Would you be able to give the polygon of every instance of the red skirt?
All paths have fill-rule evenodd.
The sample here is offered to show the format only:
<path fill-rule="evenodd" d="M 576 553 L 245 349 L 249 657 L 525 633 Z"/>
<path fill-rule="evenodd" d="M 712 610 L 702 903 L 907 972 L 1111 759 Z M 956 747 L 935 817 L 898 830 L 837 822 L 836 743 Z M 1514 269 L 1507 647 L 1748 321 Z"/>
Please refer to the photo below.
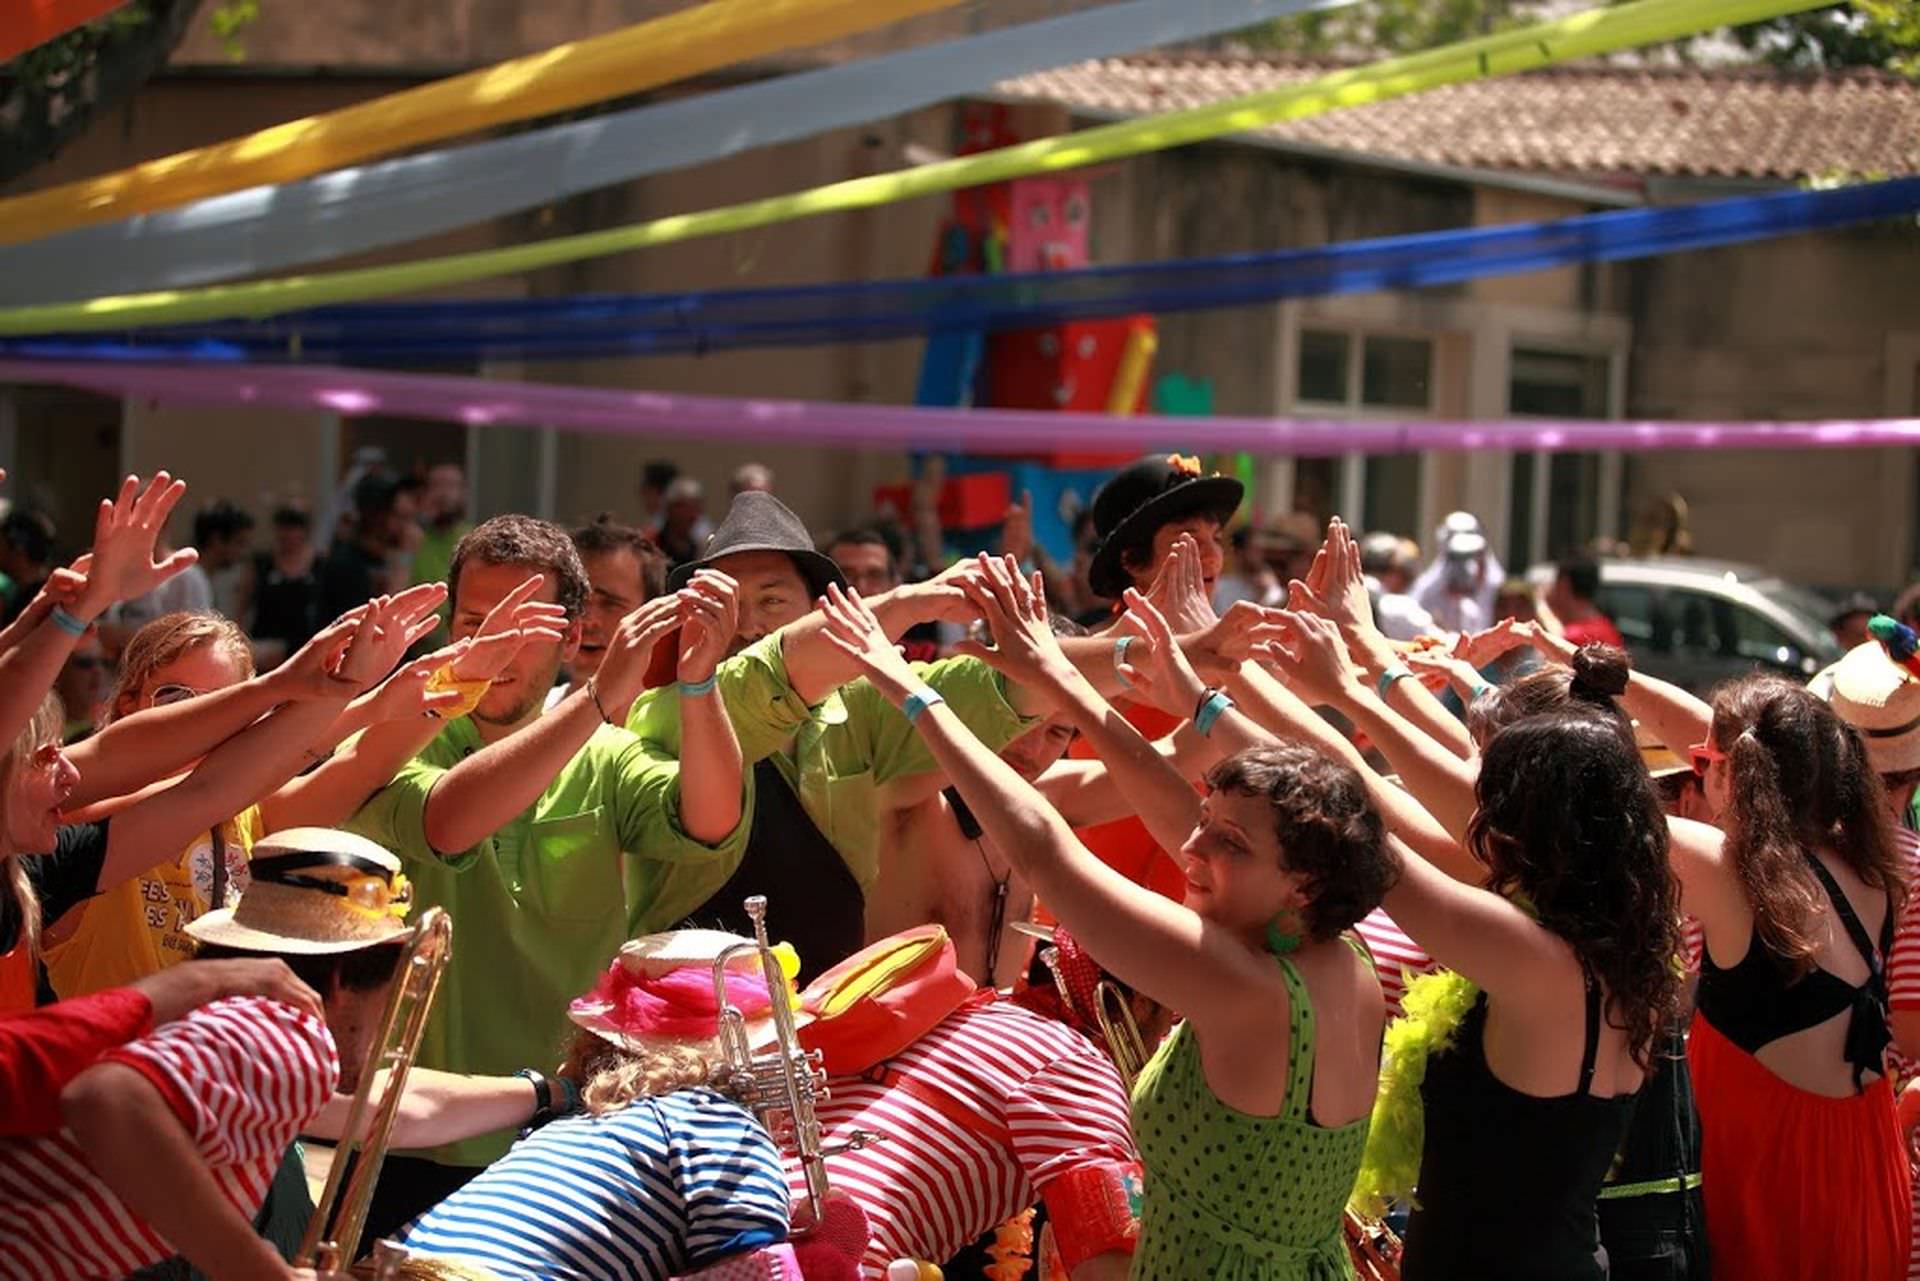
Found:
<path fill-rule="evenodd" d="M 1791 1086 L 1696 1015 L 1688 1044 L 1703 1138 L 1702 1168 L 1707 1227 L 1715 1276 L 1752 1281 L 1900 1281 L 1906 1274 L 1911 1228 L 1911 1175 L 1898 1128 L 1891 1082 L 1884 1077 L 1856 1096 L 1832 1099 Z"/>

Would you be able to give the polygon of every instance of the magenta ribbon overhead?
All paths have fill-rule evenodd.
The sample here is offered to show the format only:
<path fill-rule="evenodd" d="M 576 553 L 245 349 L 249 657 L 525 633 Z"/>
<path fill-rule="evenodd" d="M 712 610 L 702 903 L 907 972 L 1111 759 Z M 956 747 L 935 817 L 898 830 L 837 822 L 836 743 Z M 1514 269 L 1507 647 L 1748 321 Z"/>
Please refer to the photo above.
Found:
<path fill-rule="evenodd" d="M 379 414 L 478 426 L 526 426 L 608 434 L 816 445 L 840 448 L 929 449 L 951 452 L 1024 453 L 1044 448 L 1241 451 L 1309 457 L 1442 451 L 1645 451 L 1695 449 L 1788 449 L 1912 446 L 1920 444 L 1920 419 L 1798 421 L 1382 420 L 1104 415 L 1039 411 L 928 408 L 764 398 L 734 398 L 309 366 L 230 367 L 45 361 L 0 361 L 0 384 L 55 384 L 159 403 L 313 411 L 351 416 Z"/>

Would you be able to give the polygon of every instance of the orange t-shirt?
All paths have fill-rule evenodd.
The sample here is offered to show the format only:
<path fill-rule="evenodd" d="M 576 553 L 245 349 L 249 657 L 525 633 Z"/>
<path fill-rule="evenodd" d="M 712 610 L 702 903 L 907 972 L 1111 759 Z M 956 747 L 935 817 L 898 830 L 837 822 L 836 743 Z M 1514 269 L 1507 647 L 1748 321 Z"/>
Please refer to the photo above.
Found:
<path fill-rule="evenodd" d="M 1076 835 L 1091 852 L 1130 880 L 1177 902 L 1185 898 L 1186 874 L 1174 858 L 1157 844 L 1140 818 L 1131 816 L 1109 822 L 1076 829 Z M 1150 740 L 1157 740 L 1175 731 L 1184 721 L 1145 704 L 1116 702 L 1126 720 Z M 1097 759 L 1097 755 L 1085 741 L 1077 738 L 1067 754 L 1074 759 Z M 1041 904 L 1035 904 L 1035 919 L 1046 924 L 1058 923 Z"/>

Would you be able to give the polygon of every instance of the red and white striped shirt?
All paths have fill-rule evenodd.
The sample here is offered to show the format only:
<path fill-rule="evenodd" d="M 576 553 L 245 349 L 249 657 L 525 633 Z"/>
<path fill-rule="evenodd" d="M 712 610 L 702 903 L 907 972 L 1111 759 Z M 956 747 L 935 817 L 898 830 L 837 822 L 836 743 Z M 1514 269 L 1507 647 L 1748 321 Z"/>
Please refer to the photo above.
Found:
<path fill-rule="evenodd" d="M 1410 939 L 1382 909 L 1376 909 L 1354 927 L 1373 955 L 1389 1021 L 1402 1017 L 1402 1003 L 1408 979 L 1435 972 L 1440 966 Z"/>
<path fill-rule="evenodd" d="M 332 1037 L 322 1022 L 294 1008 L 256 997 L 237 997 L 213 1003 L 103 1056 L 100 1061 L 123 1064 L 146 1077 L 178 1116 L 227 1201 L 250 1220 L 257 1213 L 287 1146 L 331 1097 L 340 1069 Z M 49 1136 L 0 1141 L 0 1277 L 8 1281 L 87 1281 L 120 1277 L 177 1253 L 174 1248 L 138 1219 L 94 1173 L 68 1131 Z"/>
<path fill-rule="evenodd" d="M 828 1144 L 845 1141 L 856 1128 L 884 1134 L 884 1142 L 828 1159 L 829 1181 L 857 1201 L 868 1217 L 874 1234 L 862 1262 L 862 1277 L 879 1281 L 894 1258 L 943 1261 L 1035 1202 L 1051 1180 L 1076 1169 L 1139 1162 L 1131 1134 L 1128 1094 L 1109 1058 L 1079 1033 L 1007 1001 L 965 1007 L 884 1066 L 943 1100 L 939 1107 L 899 1083 L 884 1085 L 859 1077 L 833 1078 L 830 1099 L 816 1109 Z M 806 1193 L 797 1163 L 789 1162 L 789 1182 L 796 1201 Z"/>

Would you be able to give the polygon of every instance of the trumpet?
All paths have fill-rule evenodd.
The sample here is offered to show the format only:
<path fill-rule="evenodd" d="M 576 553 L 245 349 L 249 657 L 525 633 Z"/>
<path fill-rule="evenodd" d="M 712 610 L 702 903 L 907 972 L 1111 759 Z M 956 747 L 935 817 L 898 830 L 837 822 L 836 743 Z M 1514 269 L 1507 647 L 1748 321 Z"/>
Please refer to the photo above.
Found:
<path fill-rule="evenodd" d="M 857 1129 L 846 1143 L 826 1145 L 815 1107 L 830 1097 L 820 1051 L 807 1052 L 801 1047 L 780 963 L 769 942 L 765 921 L 767 898 L 755 894 L 743 902 L 754 928 L 754 941 L 728 947 L 715 958 L 713 971 L 723 1063 L 715 1072 L 715 1087 L 747 1106 L 771 1133 L 778 1133 L 774 1120 L 786 1117 L 805 1180 L 810 1202 L 806 1219 L 794 1222 L 790 1234 L 801 1237 L 818 1226 L 830 1188 L 825 1159 L 881 1140 L 881 1135 Z M 743 1012 L 727 998 L 726 971 L 734 957 L 748 953 L 756 953 L 769 989 L 777 1048 L 765 1055 L 755 1056 Z"/>
<path fill-rule="evenodd" d="M 324 1189 L 294 1260 L 294 1266 L 314 1268 L 323 1274 L 344 1273 L 356 1256 L 374 1188 L 384 1159 L 408 1075 L 418 1051 L 431 1007 L 451 952 L 452 922 L 443 910 L 431 907 L 421 915 L 402 957 L 387 1000 L 379 1037 L 371 1044 Z M 371 1100 L 380 1067 L 390 1067 L 387 1085 L 376 1106 Z M 395 1277 L 391 1251 L 380 1252 L 389 1262 L 376 1267 L 376 1277 Z M 362 1127 L 371 1107 L 373 1118 Z"/>

